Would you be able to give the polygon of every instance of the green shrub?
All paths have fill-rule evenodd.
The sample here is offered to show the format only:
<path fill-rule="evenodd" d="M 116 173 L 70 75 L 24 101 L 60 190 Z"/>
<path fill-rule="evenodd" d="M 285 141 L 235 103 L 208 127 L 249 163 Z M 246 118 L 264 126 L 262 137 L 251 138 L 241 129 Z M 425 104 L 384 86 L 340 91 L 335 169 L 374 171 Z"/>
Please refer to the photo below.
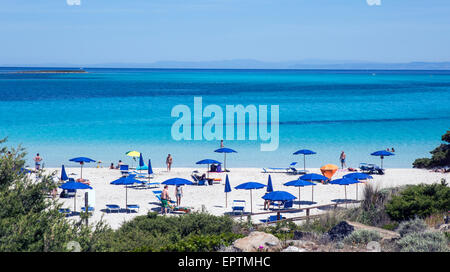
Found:
<path fill-rule="evenodd" d="M 413 162 L 413 167 L 418 168 L 425 168 L 430 169 L 428 168 L 443 167 L 450 166 L 450 136 L 450 131 L 448 131 L 440 138 L 444 142 L 449 143 L 449 144 L 442 144 L 434 149 L 434 150 L 430 152 L 432 155 L 431 159 L 427 158 L 423 158 L 417 159 Z"/>
<path fill-rule="evenodd" d="M 396 230 L 402 237 L 410 233 L 413 233 L 424 232 L 427 228 L 425 221 L 419 218 L 417 218 L 410 220 L 401 222 Z"/>
<path fill-rule="evenodd" d="M 222 234 L 198 235 L 190 235 L 183 239 L 175 243 L 170 244 L 165 247 L 160 248 L 160 251 L 179 252 L 204 252 L 217 251 L 220 247 L 225 246 L 230 246 L 234 240 L 244 237 L 240 234 L 228 233 L 220 233 Z M 147 251 L 142 249 L 138 251 Z"/>
<path fill-rule="evenodd" d="M 399 224 L 400 223 L 395 222 L 391 222 L 391 223 L 386 224 L 382 226 L 382 228 L 388 230 L 393 231 L 398 228 Z"/>
<path fill-rule="evenodd" d="M 372 241 L 377 241 L 381 240 L 381 238 L 380 234 L 376 231 L 361 229 L 352 232 L 352 233 L 343 239 L 344 243 L 349 244 L 366 244 Z"/>
<path fill-rule="evenodd" d="M 439 232 L 420 232 L 418 233 L 410 233 L 406 235 L 399 240 L 396 243 L 399 248 L 401 252 L 448 252 L 449 250 L 447 243 L 447 240 L 444 234 Z"/>
<path fill-rule="evenodd" d="M 393 196 L 391 201 L 386 204 L 385 206 L 387 214 L 394 220 L 399 221 L 403 221 L 419 217 L 424 218 L 432 214 L 450 210 L 450 188 L 446 185 L 445 180 L 439 184 L 436 183 L 429 185 L 422 184 L 418 185 L 411 185 L 407 187 L 397 195 Z"/>

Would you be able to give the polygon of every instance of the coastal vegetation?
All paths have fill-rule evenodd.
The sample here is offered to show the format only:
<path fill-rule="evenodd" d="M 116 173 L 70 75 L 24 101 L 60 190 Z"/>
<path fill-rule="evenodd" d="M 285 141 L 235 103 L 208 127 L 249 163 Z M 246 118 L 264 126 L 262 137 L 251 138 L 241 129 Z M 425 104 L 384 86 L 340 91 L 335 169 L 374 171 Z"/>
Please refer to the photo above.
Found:
<path fill-rule="evenodd" d="M 442 134 L 441 140 L 446 143 L 443 143 L 430 152 L 433 156 L 430 158 L 422 158 L 416 159 L 413 163 L 413 168 L 424 168 L 428 169 L 437 168 L 441 168 L 450 169 L 450 131 L 447 131 L 443 136 Z"/>
<path fill-rule="evenodd" d="M 203 212 L 195 212 L 180 216 L 160 216 L 156 213 L 152 212 L 123 223 L 117 230 L 113 230 L 103 221 L 86 226 L 83 215 L 78 220 L 69 220 L 59 212 L 60 205 L 49 193 L 58 186 L 54 174 L 45 175 L 41 172 L 37 172 L 38 179 L 31 179 L 24 169 L 24 158 L 26 154 L 22 148 L 12 149 L 0 147 L 0 202 L 3 206 L 0 210 L 0 251 L 13 252 L 57 252 L 74 250 L 69 245 L 73 241 L 79 244 L 79 250 L 89 252 L 174 252 L 231 251 L 235 241 L 246 236 L 256 230 L 273 235 L 280 240 L 281 248 L 286 248 L 296 241 L 307 241 L 312 244 L 310 250 L 335 251 L 364 251 L 369 242 L 380 242 L 382 251 L 448 251 L 450 238 L 448 229 L 443 229 L 445 216 L 450 208 L 450 188 L 445 180 L 429 185 L 410 185 L 396 188 L 382 189 L 366 184 L 361 205 L 355 208 L 328 211 L 317 218 L 309 220 L 301 224 L 285 221 L 272 225 L 254 224 L 249 220 L 236 221 L 228 216 L 216 216 Z M 368 228 L 357 229 L 345 222 L 354 222 Z M 334 235 L 345 230 L 345 235 L 339 236 Z M 6 140 L 0 140 L 1 147 Z"/>

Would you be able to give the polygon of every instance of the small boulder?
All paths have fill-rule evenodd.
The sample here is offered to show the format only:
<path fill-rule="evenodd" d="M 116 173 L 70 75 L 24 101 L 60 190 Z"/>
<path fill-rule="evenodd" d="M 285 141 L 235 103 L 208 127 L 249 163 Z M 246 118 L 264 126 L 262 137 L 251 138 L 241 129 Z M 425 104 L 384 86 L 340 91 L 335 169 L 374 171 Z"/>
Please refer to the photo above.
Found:
<path fill-rule="evenodd" d="M 282 249 L 281 244 L 278 238 L 271 234 L 263 232 L 255 231 L 249 234 L 248 236 L 237 240 L 233 242 L 233 247 L 237 248 L 239 251 L 248 252 L 256 252 L 261 250 L 270 252 L 275 251 L 279 251 Z"/>
<path fill-rule="evenodd" d="M 304 249 L 299 248 L 294 246 L 290 246 L 282 250 L 282 252 L 306 252 L 306 250 Z"/>

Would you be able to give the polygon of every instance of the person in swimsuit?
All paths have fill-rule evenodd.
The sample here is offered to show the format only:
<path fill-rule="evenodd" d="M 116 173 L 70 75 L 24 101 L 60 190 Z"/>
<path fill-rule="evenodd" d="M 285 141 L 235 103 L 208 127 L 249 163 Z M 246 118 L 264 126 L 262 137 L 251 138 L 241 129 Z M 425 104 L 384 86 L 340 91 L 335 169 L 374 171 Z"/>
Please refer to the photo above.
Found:
<path fill-rule="evenodd" d="M 175 191 L 176 195 L 177 206 L 180 206 L 182 194 L 182 188 L 179 184 L 178 186 L 177 184 L 176 189 Z"/>
<path fill-rule="evenodd" d="M 35 169 L 38 170 L 40 169 L 40 166 L 42 159 L 39 154 L 38 152 L 35 158 L 34 157 L 35 165 Z"/>
<path fill-rule="evenodd" d="M 346 162 L 345 164 L 346 157 L 346 153 L 345 155 L 344 151 L 342 151 L 340 157 L 341 167 L 343 170 L 345 166 L 346 168 Z"/>
<path fill-rule="evenodd" d="M 168 192 L 168 185 L 165 185 L 163 190 L 161 194 L 161 200 L 162 204 L 161 213 L 163 214 L 167 214 L 167 210 L 169 203 L 170 198 Z"/>
<path fill-rule="evenodd" d="M 168 154 L 167 158 L 166 159 L 167 169 L 168 173 L 171 169 L 172 162 L 173 160 L 171 156 L 171 154 Z"/>

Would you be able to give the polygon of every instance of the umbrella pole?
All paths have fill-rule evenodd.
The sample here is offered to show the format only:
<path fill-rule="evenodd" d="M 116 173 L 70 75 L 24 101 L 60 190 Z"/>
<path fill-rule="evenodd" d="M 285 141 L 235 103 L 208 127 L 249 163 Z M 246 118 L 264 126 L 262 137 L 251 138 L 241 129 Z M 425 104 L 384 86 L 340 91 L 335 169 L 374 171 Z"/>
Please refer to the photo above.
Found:
<path fill-rule="evenodd" d="M 306 174 L 306 157 L 304 153 L 304 171 Z"/>
<path fill-rule="evenodd" d="M 83 163 L 82 165 L 81 163 L 81 180 L 82 178 L 83 180 L 82 175 Z"/>
<path fill-rule="evenodd" d="M 312 187 L 312 202 L 314 202 L 313 198 L 313 194 L 314 190 L 313 189 L 315 187 L 311 186 Z"/>
<path fill-rule="evenodd" d="M 76 191 L 75 189 L 74 202 L 74 213 L 76 210 Z"/>
<path fill-rule="evenodd" d="M 250 188 L 250 195 L 251 209 L 251 215 L 252 213 L 252 191 Z"/>
<path fill-rule="evenodd" d="M 347 208 L 347 200 L 346 187 L 348 185 L 344 185 L 345 195 L 345 205 L 346 203 L 345 207 Z"/>
<path fill-rule="evenodd" d="M 226 194 L 226 209 L 227 207 L 227 192 Z"/>
<path fill-rule="evenodd" d="M 226 173 L 226 153 L 224 153 L 224 170 Z"/>
<path fill-rule="evenodd" d="M 127 202 L 127 185 L 125 185 L 126 191 L 126 203 L 125 208 L 127 213 L 128 213 Z"/>
<path fill-rule="evenodd" d="M 356 200 L 358 200 L 358 184 L 357 182 L 356 189 Z"/>
<path fill-rule="evenodd" d="M 210 167 L 209 169 L 209 164 L 207 164 L 207 172 L 206 170 L 207 174 L 208 179 L 209 177 L 209 171 Z"/>
<path fill-rule="evenodd" d="M 301 205 L 300 192 L 301 186 L 299 186 L 299 210 Z"/>

